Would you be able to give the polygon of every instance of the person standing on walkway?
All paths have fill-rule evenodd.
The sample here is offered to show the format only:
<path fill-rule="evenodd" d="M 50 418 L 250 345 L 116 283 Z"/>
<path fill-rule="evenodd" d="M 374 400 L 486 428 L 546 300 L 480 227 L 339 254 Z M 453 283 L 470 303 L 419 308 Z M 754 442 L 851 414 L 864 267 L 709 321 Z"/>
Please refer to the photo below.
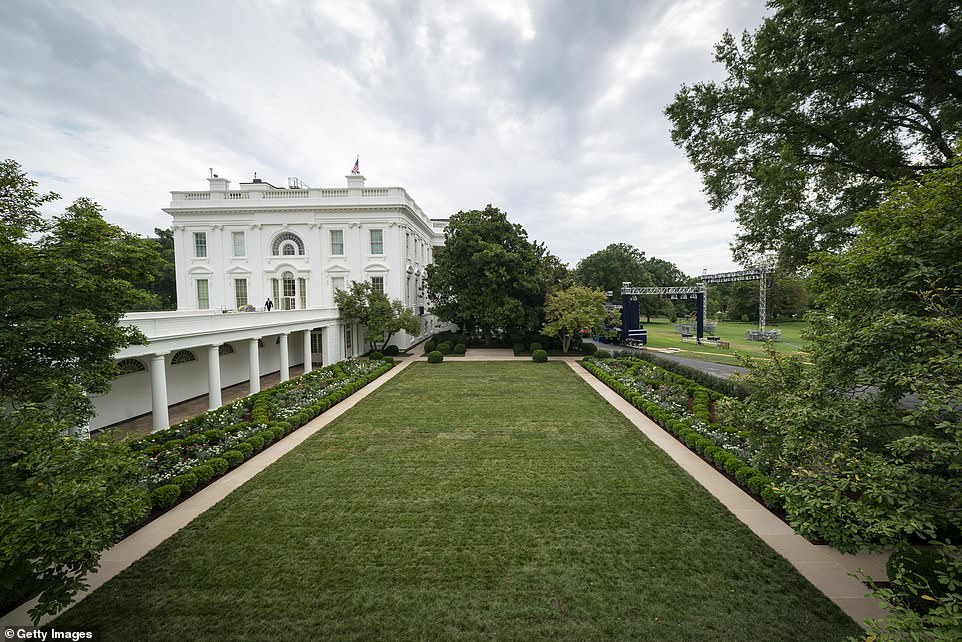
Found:
<path fill-rule="evenodd" d="M 272 298 L 268 298 L 265 303 L 265 308 L 267 312 L 271 311 L 273 307 L 273 303 L 271 299 Z"/>

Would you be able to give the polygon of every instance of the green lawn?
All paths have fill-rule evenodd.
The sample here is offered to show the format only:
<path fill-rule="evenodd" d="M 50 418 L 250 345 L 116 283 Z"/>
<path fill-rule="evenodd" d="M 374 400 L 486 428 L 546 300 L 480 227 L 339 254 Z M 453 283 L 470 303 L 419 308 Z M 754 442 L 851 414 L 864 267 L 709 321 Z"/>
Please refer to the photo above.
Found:
<path fill-rule="evenodd" d="M 722 363 L 739 365 L 738 359 L 734 356 L 736 352 L 760 357 L 765 355 L 765 347 L 763 343 L 750 341 L 745 338 L 745 331 L 749 329 L 757 329 L 757 324 L 737 322 L 720 322 L 715 334 L 731 346 L 727 349 L 717 348 L 712 346 L 683 343 L 680 336 L 675 330 L 675 325 L 666 318 L 653 318 L 652 323 L 642 322 L 643 327 L 648 330 L 648 346 L 656 348 L 681 348 L 679 355 L 687 357 Z M 802 349 L 805 342 L 801 337 L 801 332 L 808 326 L 806 321 L 788 321 L 766 327 L 771 328 L 781 329 L 781 341 L 774 343 L 777 351 L 787 353 L 796 352 Z"/>
<path fill-rule="evenodd" d="M 99 640 L 657 640 L 839 640 L 860 631 L 855 624 L 738 521 L 561 362 L 458 362 L 435 365 L 416 363 L 58 619 L 56 628 L 97 631 Z"/>

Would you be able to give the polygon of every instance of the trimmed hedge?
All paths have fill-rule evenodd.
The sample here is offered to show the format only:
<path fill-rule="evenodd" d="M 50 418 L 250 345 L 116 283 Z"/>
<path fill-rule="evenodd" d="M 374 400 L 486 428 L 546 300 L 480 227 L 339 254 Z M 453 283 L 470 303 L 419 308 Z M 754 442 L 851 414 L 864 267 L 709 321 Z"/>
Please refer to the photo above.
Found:
<path fill-rule="evenodd" d="M 515 356 L 519 356 L 525 352 L 525 348 L 523 343 L 519 342 L 514 344 L 513 351 Z"/>
<path fill-rule="evenodd" d="M 437 345 L 437 351 L 441 352 L 443 356 L 451 353 L 451 344 L 445 341 Z"/>
<path fill-rule="evenodd" d="M 395 345 L 391 344 L 391 345 L 386 346 L 383 352 L 384 355 L 393 357 L 398 355 L 400 352 L 399 346 Z"/>
<path fill-rule="evenodd" d="M 466 345 L 463 343 L 457 343 L 453 349 L 453 353 L 459 355 L 464 355 L 466 352 Z"/>
<path fill-rule="evenodd" d="M 152 509 L 158 511 L 167 509 L 176 503 L 181 493 L 181 487 L 176 484 L 166 484 L 153 489 L 150 493 L 150 501 Z"/>
<path fill-rule="evenodd" d="M 602 349 L 597 349 L 594 356 L 599 359 L 608 359 L 613 358 L 611 354 L 608 350 Z"/>
<path fill-rule="evenodd" d="M 532 354 L 536 351 L 541 350 L 543 350 L 543 345 L 539 342 L 534 342 L 530 344 L 529 349 Z"/>
<path fill-rule="evenodd" d="M 429 340 L 425 342 L 424 347 L 425 352 L 428 353 L 435 351 L 438 342 L 433 339 L 429 339 Z"/>
<path fill-rule="evenodd" d="M 594 355 L 598 350 L 597 344 L 593 343 L 585 342 L 580 343 L 580 349 L 581 353 L 587 356 Z"/>
<path fill-rule="evenodd" d="M 444 354 L 440 351 L 436 350 L 428 353 L 428 363 L 441 363 L 443 360 Z"/>
<path fill-rule="evenodd" d="M 542 349 L 532 351 L 532 360 L 535 362 L 543 363 L 548 361 L 548 356 L 546 351 Z"/>
<path fill-rule="evenodd" d="M 374 361 L 383 359 L 383 355 L 384 356 L 381 352 L 377 351 L 371 351 L 368 356 L 369 360 Z"/>

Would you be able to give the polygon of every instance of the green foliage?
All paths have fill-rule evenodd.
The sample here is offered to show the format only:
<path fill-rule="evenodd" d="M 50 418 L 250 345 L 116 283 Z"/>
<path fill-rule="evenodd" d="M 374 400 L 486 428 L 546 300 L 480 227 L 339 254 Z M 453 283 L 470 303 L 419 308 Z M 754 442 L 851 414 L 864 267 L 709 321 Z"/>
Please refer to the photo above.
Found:
<path fill-rule="evenodd" d="M 563 290 L 554 291 L 548 296 L 545 313 L 547 323 L 544 327 L 545 334 L 556 336 L 561 340 L 563 352 L 568 352 L 572 341 L 580 332 L 585 331 L 598 335 L 603 334 L 613 335 L 615 331 L 606 331 L 605 327 L 616 328 L 620 326 L 620 316 L 615 309 L 605 310 L 606 298 L 604 292 L 576 285 Z"/>
<path fill-rule="evenodd" d="M 432 352 L 436 350 L 437 344 L 438 342 L 433 339 L 430 339 L 424 343 L 425 352 Z"/>
<path fill-rule="evenodd" d="M 435 350 L 428 354 L 428 363 L 440 363 L 443 361 L 444 355 L 439 351 Z"/>
<path fill-rule="evenodd" d="M 434 264 L 427 266 L 427 282 L 429 287 L 432 311 L 443 320 L 456 322 L 462 330 L 471 334 L 479 332 L 489 339 L 494 331 L 503 331 L 513 336 L 540 327 L 545 298 L 549 292 L 561 286 L 567 275 L 567 269 L 541 245 L 529 243 L 525 230 L 520 225 L 509 223 L 506 214 L 489 204 L 484 210 L 461 211 L 452 216 L 447 227 L 445 244 L 434 252 Z"/>
<path fill-rule="evenodd" d="M 194 467 L 191 472 L 195 475 L 198 485 L 203 485 L 209 482 L 215 476 L 215 468 L 209 464 L 202 464 Z"/>
<path fill-rule="evenodd" d="M 542 363 L 548 361 L 548 356 L 546 351 L 539 349 L 532 351 L 532 361 Z"/>
<path fill-rule="evenodd" d="M 779 463 L 779 480 L 793 524 L 804 534 L 821 537 L 842 550 L 936 536 L 962 528 L 962 419 L 962 359 L 962 232 L 962 165 L 955 163 L 950 168 L 931 173 L 922 179 L 897 185 L 886 202 L 856 219 L 863 232 L 847 251 L 835 256 L 820 255 L 812 274 L 822 312 L 813 316 L 807 339 L 811 342 L 810 367 L 797 358 L 771 354 L 771 360 L 754 364 L 750 381 L 753 391 L 745 407 L 733 409 L 771 460 Z M 917 400 L 910 408 L 902 403 L 909 393 Z"/>
<path fill-rule="evenodd" d="M 156 511 L 163 511 L 174 505 L 180 496 L 181 492 L 181 486 L 177 484 L 171 483 L 153 489 L 150 494 L 150 500 L 152 509 Z"/>
<path fill-rule="evenodd" d="M 590 342 L 582 342 L 579 346 L 581 353 L 587 356 L 595 355 L 598 350 L 597 344 Z"/>
<path fill-rule="evenodd" d="M 344 320 L 362 324 L 366 327 L 365 340 L 370 344 L 372 351 L 385 347 L 396 332 L 403 331 L 415 336 L 421 332 L 420 321 L 410 308 L 405 306 L 399 299 L 389 300 L 385 294 L 375 291 L 371 282 L 354 281 L 348 290 L 336 290 L 335 301 Z"/>
<path fill-rule="evenodd" d="M 522 354 L 526 351 L 523 343 L 518 342 L 514 344 L 513 349 L 515 356 Z"/>
<path fill-rule="evenodd" d="M 459 355 L 464 355 L 467 349 L 464 343 L 459 343 L 454 346 L 453 353 Z"/>
<path fill-rule="evenodd" d="M 179 487 L 182 495 L 188 495 L 194 491 L 197 486 L 198 482 L 197 476 L 194 473 L 190 472 L 175 476 L 171 480 L 171 482 Z"/>
<path fill-rule="evenodd" d="M 397 356 L 400 352 L 400 348 L 396 345 L 392 344 L 386 346 L 383 351 L 384 355 L 392 357 Z"/>
<path fill-rule="evenodd" d="M 221 456 L 227 462 L 229 467 L 233 468 L 241 464 L 245 460 L 245 455 L 238 449 L 234 449 L 223 452 Z"/>
<path fill-rule="evenodd" d="M 49 414 L 30 407 L 0 417 L 0 525 L 0 602 L 9 603 L 27 586 L 40 592 L 39 605 L 30 611 L 34 620 L 44 613 L 53 613 L 68 603 L 74 594 L 85 586 L 84 575 L 98 568 L 100 553 L 119 539 L 125 527 L 141 518 L 148 508 L 146 492 L 136 485 L 142 474 L 142 468 L 122 444 L 106 434 L 95 440 L 85 440 L 65 435 L 63 427 L 49 423 Z"/>
<path fill-rule="evenodd" d="M 437 351 L 441 352 L 444 356 L 451 352 L 451 344 L 445 341 L 440 343 L 437 347 Z"/>
<path fill-rule="evenodd" d="M 776 0 L 769 4 L 773 13 L 754 34 L 745 33 L 740 42 L 728 32 L 716 47 L 716 60 L 724 65 L 728 77 L 722 83 L 708 82 L 682 87 L 665 111 L 672 122 L 672 137 L 700 173 L 712 207 L 720 210 L 733 201 L 741 232 L 734 247 L 741 261 L 756 251 L 779 250 L 784 265 L 802 265 L 814 249 L 835 250 L 853 240 L 855 213 L 878 204 L 892 181 L 945 167 L 954 156 L 962 118 L 962 18 L 955 1 L 911 2 L 884 0 L 868 3 L 828 3 L 815 0 Z"/>
<path fill-rule="evenodd" d="M 369 360 L 374 361 L 383 359 L 384 355 L 380 352 L 376 351 L 372 351 L 368 356 Z"/>
<path fill-rule="evenodd" d="M 535 351 L 539 350 L 543 350 L 543 346 L 541 343 L 537 342 L 532 342 L 529 347 L 529 351 L 533 353 Z"/>

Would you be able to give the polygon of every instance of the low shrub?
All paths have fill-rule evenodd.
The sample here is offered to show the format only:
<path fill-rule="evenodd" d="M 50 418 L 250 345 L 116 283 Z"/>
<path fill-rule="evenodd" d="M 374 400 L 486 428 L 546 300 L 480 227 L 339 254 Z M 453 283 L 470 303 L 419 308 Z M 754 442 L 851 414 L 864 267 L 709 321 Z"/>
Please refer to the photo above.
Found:
<path fill-rule="evenodd" d="M 371 351 L 368 356 L 371 361 L 380 360 L 382 359 L 384 355 L 380 352 L 376 351 Z"/>
<path fill-rule="evenodd" d="M 580 344 L 580 349 L 581 353 L 587 356 L 594 355 L 598 350 L 597 344 L 588 342 L 584 342 Z"/>
<path fill-rule="evenodd" d="M 533 342 L 532 344 L 531 342 L 529 349 L 532 354 L 536 351 L 541 350 L 543 350 L 543 347 L 541 343 L 537 342 Z"/>
<path fill-rule="evenodd" d="M 443 354 L 441 355 L 448 355 L 451 351 L 451 347 L 450 343 L 446 342 L 442 342 L 437 346 L 437 350 Z"/>
<path fill-rule="evenodd" d="M 234 445 L 234 449 L 242 454 L 245 459 L 249 458 L 254 452 L 253 446 L 247 443 L 242 442 Z"/>
<path fill-rule="evenodd" d="M 234 449 L 223 452 L 222 456 L 228 463 L 229 467 L 234 468 L 243 462 L 245 458 L 244 454 L 238 450 Z"/>
<path fill-rule="evenodd" d="M 265 444 L 265 440 L 261 437 L 257 435 L 254 435 L 246 440 L 246 443 L 250 445 L 253 453 L 260 452 L 263 448 Z"/>
<path fill-rule="evenodd" d="M 466 347 L 464 343 L 459 343 L 455 345 L 453 350 L 454 354 L 463 355 L 466 353 Z"/>
<path fill-rule="evenodd" d="M 443 356 L 442 352 L 436 350 L 428 353 L 428 363 L 441 363 L 443 360 Z"/>
<path fill-rule="evenodd" d="M 198 484 L 198 480 L 195 474 L 191 473 L 185 473 L 171 478 L 171 483 L 178 485 L 182 495 L 186 495 L 194 491 Z"/>
<path fill-rule="evenodd" d="M 518 356 L 525 352 L 524 344 L 519 342 L 514 344 L 513 349 L 515 356 Z"/>
<path fill-rule="evenodd" d="M 400 352 L 399 346 L 395 345 L 391 344 L 391 345 L 386 346 L 383 352 L 384 355 L 393 357 L 398 355 Z"/>
<path fill-rule="evenodd" d="M 150 502 L 153 510 L 164 510 L 172 506 L 177 500 L 181 493 L 181 487 L 176 484 L 172 483 L 157 487 L 150 492 Z"/>
<path fill-rule="evenodd" d="M 386 362 L 387 363 L 394 363 L 395 361 L 394 357 L 389 356 L 385 355 L 387 356 L 382 357 L 382 361 Z"/>
<path fill-rule="evenodd" d="M 547 362 L 548 358 L 547 352 L 542 349 L 537 349 L 532 352 L 532 361 L 541 363 Z"/>
<path fill-rule="evenodd" d="M 429 353 L 435 351 L 437 346 L 437 342 L 432 339 L 425 342 L 424 346 L 425 352 Z"/>
<path fill-rule="evenodd" d="M 206 464 L 212 467 L 216 476 L 221 476 L 229 469 L 229 463 L 224 457 L 215 457 L 207 460 Z"/>
<path fill-rule="evenodd" d="M 215 471 L 213 467 L 209 464 L 201 464 L 193 468 L 191 472 L 195 475 L 198 485 L 202 485 L 208 483 L 213 478 Z"/>
<path fill-rule="evenodd" d="M 594 355 L 595 358 L 602 359 L 609 359 L 613 357 L 610 352 L 604 349 L 598 349 Z"/>

